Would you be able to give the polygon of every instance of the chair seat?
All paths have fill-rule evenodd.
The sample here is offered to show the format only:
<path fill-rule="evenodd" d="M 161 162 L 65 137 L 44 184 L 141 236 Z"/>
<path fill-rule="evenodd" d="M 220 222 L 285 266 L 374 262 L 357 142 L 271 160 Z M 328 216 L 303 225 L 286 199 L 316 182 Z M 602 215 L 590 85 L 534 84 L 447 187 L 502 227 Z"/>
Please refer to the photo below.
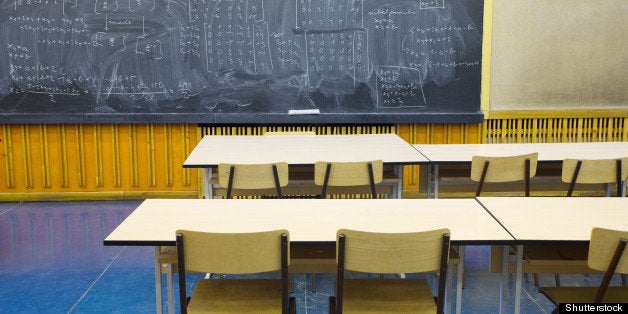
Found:
<path fill-rule="evenodd" d="M 435 313 L 437 309 L 436 303 L 426 280 L 424 279 L 395 279 L 391 278 L 373 279 L 354 279 L 346 278 L 344 282 L 343 313 Z"/>
<path fill-rule="evenodd" d="M 559 303 L 587 303 L 592 302 L 599 287 L 595 286 L 585 287 L 542 287 L 538 290 L 545 295 L 556 305 Z M 628 287 L 608 287 L 606 292 L 602 301 L 604 303 L 624 303 L 628 301 Z"/>
<path fill-rule="evenodd" d="M 188 308 L 188 313 L 281 313 L 282 307 L 282 293 L 281 280 L 257 279 L 231 279 L 227 280 L 217 279 L 205 279 L 199 281 L 193 292 Z"/>

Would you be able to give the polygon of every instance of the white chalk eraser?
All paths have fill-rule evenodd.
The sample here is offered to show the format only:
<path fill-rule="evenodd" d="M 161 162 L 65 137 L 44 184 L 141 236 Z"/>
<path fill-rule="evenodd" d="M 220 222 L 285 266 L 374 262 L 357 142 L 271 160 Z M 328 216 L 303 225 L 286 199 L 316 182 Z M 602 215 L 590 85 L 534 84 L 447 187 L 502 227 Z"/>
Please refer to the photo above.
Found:
<path fill-rule="evenodd" d="M 320 114 L 320 110 L 318 109 L 305 109 L 301 110 L 289 110 L 289 115 L 299 115 L 316 114 Z"/>

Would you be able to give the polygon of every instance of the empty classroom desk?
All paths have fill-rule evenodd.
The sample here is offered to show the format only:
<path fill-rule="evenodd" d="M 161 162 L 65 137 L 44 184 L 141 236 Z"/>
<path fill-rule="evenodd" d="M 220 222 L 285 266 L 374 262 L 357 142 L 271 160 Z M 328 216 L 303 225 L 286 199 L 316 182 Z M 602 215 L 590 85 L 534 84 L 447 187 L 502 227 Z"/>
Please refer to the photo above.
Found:
<path fill-rule="evenodd" d="M 424 163 L 428 160 L 419 153 L 408 143 L 396 134 L 325 135 L 315 135 L 300 134 L 296 135 L 270 136 L 205 136 L 197 145 L 183 164 L 183 168 L 204 168 L 204 174 L 205 194 L 206 198 L 212 198 L 213 194 L 211 185 L 212 171 L 221 163 L 245 164 L 258 163 L 270 163 L 282 161 L 286 162 L 291 166 L 313 166 L 318 161 L 343 162 L 377 160 L 382 160 L 385 165 L 394 165 L 394 171 L 398 178 L 393 187 L 393 195 L 400 199 L 403 188 L 403 165 Z"/>
<path fill-rule="evenodd" d="M 568 158 L 583 159 L 599 159 L 620 158 L 628 156 L 628 142 L 587 142 L 585 143 L 528 143 L 506 144 L 412 144 L 415 148 L 429 160 L 428 166 L 427 191 L 428 198 L 433 193 L 433 198 L 438 198 L 439 178 L 439 164 L 470 164 L 473 156 L 512 156 L 538 152 L 538 163 L 556 163 Z"/>
<path fill-rule="evenodd" d="M 406 232 L 446 228 L 451 230 L 451 245 L 513 244 L 514 240 L 494 218 L 474 199 L 280 199 L 151 199 L 145 201 L 104 240 L 104 245 L 135 245 L 156 246 L 156 257 L 159 253 L 159 246 L 175 246 L 175 233 L 176 229 L 210 230 L 214 232 L 245 232 L 283 228 L 290 230 L 290 239 L 292 243 L 334 243 L 336 239 L 336 230 L 343 228 L 381 232 Z M 155 263 L 156 274 L 155 278 L 158 289 L 158 299 L 161 294 L 161 274 L 160 265 Z M 459 313 L 461 296 L 461 286 L 458 282 L 457 309 Z M 159 312 L 161 308 L 160 302 L 157 306 Z"/>

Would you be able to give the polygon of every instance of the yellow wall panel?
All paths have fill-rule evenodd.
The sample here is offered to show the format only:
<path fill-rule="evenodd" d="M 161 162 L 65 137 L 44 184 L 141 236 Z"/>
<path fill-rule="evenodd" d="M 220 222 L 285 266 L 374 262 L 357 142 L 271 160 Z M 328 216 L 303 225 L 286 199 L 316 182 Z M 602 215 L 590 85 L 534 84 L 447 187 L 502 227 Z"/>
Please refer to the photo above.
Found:
<path fill-rule="evenodd" d="M 522 113 L 518 111 L 491 112 L 491 118 L 480 124 L 425 124 L 322 126 L 295 126 L 199 127 L 194 124 L 102 124 L 24 125 L 0 125 L 0 201 L 88 199 L 112 199 L 158 197 L 198 197 L 200 178 L 198 169 L 183 169 L 182 164 L 202 136 L 237 135 L 262 135 L 268 131 L 313 131 L 321 135 L 330 134 L 396 133 L 410 143 L 417 144 L 565 142 L 596 141 L 628 141 L 628 112 L 615 110 L 606 112 L 575 111 L 539 111 Z M 406 166 L 404 170 L 404 190 L 416 191 L 420 182 L 418 166 Z"/>
<path fill-rule="evenodd" d="M 0 129 L 0 201 L 90 199 L 110 199 L 160 197 L 197 197 L 198 171 L 194 169 L 183 169 L 182 164 L 199 139 L 197 125 L 183 125 L 73 124 L 61 125 L 3 125 Z"/>

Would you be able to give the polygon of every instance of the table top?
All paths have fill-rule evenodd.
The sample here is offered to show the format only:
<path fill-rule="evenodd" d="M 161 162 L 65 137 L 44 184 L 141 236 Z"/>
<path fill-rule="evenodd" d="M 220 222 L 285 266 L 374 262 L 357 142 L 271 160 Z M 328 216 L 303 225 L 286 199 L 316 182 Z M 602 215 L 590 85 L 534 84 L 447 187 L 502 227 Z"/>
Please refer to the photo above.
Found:
<path fill-rule="evenodd" d="M 486 197 L 478 197 L 478 201 L 512 234 L 518 244 L 527 244 L 542 243 L 547 244 L 551 242 L 562 243 L 588 243 L 593 226 L 619 230 L 628 230 L 628 198 L 618 197 Z"/>
<path fill-rule="evenodd" d="M 150 199 L 145 201 L 104 240 L 104 245 L 175 245 L 175 229 L 210 230 L 214 232 L 246 232 L 288 228 L 292 242 L 335 242 L 336 230 L 343 228 L 381 232 L 410 232 L 444 228 L 450 228 L 452 244 L 503 244 L 514 243 L 514 239 L 505 231 L 475 199 L 215 199 Z"/>
<path fill-rule="evenodd" d="M 568 158 L 581 159 L 604 159 L 628 157 L 628 142 L 582 142 L 580 143 L 528 143 L 506 144 L 414 144 L 413 146 L 432 162 L 471 162 L 472 156 L 505 156 L 522 155 L 535 152 L 538 152 L 538 160 L 548 162 L 557 161 L 561 161 Z"/>
<path fill-rule="evenodd" d="M 426 158 L 415 150 L 410 144 L 395 134 L 359 134 L 357 135 L 292 135 L 270 136 L 205 136 L 194 149 L 184 163 L 183 167 L 215 167 L 220 163 L 268 163 L 284 161 L 291 165 L 312 165 L 318 161 L 354 161 L 381 160 L 386 164 L 415 164 L 427 162 Z"/>

